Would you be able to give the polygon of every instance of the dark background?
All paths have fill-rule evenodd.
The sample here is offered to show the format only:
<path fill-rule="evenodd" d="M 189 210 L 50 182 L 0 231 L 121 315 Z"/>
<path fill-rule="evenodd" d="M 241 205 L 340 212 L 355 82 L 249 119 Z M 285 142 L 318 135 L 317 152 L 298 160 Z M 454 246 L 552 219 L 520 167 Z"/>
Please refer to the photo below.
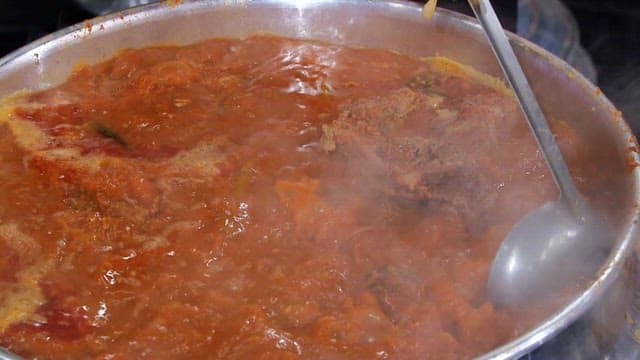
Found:
<path fill-rule="evenodd" d="M 563 0 L 570 7 L 579 23 L 582 43 L 591 56 L 596 66 L 598 73 L 598 84 L 609 98 L 622 110 L 625 117 L 632 127 L 636 134 L 640 134 L 640 1 L 608 0 Z"/>
<path fill-rule="evenodd" d="M 572 11 L 579 24 L 582 44 L 595 63 L 598 74 L 598 84 L 604 92 L 620 109 L 636 133 L 640 135 L 640 1 L 602 0 L 563 0 Z M 94 16 L 77 6 L 72 0 L 0 0 L 0 56 L 42 36 L 61 28 Z M 516 0 L 492 0 L 505 27 L 515 31 Z M 465 0 L 439 0 L 440 6 L 471 14 Z"/>

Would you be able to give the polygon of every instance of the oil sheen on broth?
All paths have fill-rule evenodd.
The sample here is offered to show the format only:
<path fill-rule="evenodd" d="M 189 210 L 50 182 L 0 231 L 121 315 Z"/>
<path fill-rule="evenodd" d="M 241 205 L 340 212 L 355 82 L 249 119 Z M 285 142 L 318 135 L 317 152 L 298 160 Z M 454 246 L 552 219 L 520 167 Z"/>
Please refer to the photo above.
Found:
<path fill-rule="evenodd" d="M 28 358 L 84 358 L 357 359 L 470 358 L 506 342 L 531 326 L 545 312 L 540 309 L 496 309 L 484 296 L 489 266 L 500 242 L 517 219 L 557 194 L 512 94 L 499 81 L 443 58 L 417 59 L 381 49 L 358 49 L 269 36 L 254 36 L 243 40 L 213 39 L 187 46 L 165 46 L 123 51 L 110 60 L 76 70 L 65 83 L 45 91 L 17 94 L 3 101 L 0 122 L 0 344 Z M 580 185 L 588 189 L 600 186 L 580 157 L 581 139 L 561 121 L 552 124 L 576 173 L 593 180 Z"/>

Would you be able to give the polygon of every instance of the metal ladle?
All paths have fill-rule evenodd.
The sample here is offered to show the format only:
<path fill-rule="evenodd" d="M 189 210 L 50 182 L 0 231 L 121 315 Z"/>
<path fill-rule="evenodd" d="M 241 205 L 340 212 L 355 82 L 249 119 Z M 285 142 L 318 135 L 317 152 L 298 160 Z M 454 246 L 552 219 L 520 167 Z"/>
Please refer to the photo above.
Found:
<path fill-rule="evenodd" d="M 508 81 L 514 91 L 560 193 L 558 200 L 547 203 L 530 213 L 514 226 L 502 243 L 493 262 L 488 281 L 487 288 L 490 299 L 498 304 L 523 305 L 549 296 L 558 290 L 589 277 L 600 267 L 607 254 L 611 239 L 608 228 L 585 201 L 572 179 L 568 168 L 541 109 L 489 0 L 468 0 L 486 35 Z"/>

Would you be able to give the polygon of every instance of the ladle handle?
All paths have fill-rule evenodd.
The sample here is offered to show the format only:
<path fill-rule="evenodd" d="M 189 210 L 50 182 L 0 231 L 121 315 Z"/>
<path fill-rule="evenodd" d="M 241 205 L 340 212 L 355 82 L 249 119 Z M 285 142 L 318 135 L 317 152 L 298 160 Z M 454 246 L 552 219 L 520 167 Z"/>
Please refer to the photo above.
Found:
<path fill-rule="evenodd" d="M 494 52 L 497 57 L 509 83 L 516 94 L 519 103 L 547 163 L 551 171 L 553 178 L 559 189 L 561 199 L 568 203 L 577 219 L 585 220 L 586 212 L 582 196 L 576 187 L 553 134 L 519 63 L 503 29 L 489 0 L 467 0 L 485 31 Z"/>

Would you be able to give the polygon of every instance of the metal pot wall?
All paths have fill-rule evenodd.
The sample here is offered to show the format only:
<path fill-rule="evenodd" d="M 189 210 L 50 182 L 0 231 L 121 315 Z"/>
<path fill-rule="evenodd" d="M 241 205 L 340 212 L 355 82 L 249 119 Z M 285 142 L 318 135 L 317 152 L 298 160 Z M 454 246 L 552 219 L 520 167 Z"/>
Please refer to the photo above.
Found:
<path fill-rule="evenodd" d="M 119 49 L 165 43 L 184 44 L 214 36 L 242 37 L 261 30 L 285 36 L 321 40 L 350 46 L 385 48 L 416 56 L 442 55 L 500 77 L 500 69 L 479 27 L 473 19 L 447 11 L 439 11 L 431 22 L 423 19 L 418 5 L 400 0 L 381 1 L 353 0 L 296 0 L 183 1 L 178 5 L 155 4 L 103 17 L 56 32 L 0 59 L 0 97 L 22 89 L 40 89 L 62 82 L 77 63 L 94 63 L 114 55 Z M 615 189 L 602 189 L 613 193 L 617 199 L 617 238 L 607 262 L 593 278 L 592 282 L 568 304 L 529 332 L 480 358 L 517 358 L 525 355 L 531 358 L 560 359 L 600 357 L 614 349 L 617 339 L 626 332 L 625 312 L 632 300 L 634 247 L 638 232 L 640 188 L 640 169 L 636 166 L 638 159 L 636 141 L 620 115 L 604 96 L 582 76 L 559 59 L 523 39 L 512 35 L 512 42 L 545 112 L 553 118 L 560 118 L 583 130 L 592 148 L 610 155 L 598 165 L 618 183 Z"/>

